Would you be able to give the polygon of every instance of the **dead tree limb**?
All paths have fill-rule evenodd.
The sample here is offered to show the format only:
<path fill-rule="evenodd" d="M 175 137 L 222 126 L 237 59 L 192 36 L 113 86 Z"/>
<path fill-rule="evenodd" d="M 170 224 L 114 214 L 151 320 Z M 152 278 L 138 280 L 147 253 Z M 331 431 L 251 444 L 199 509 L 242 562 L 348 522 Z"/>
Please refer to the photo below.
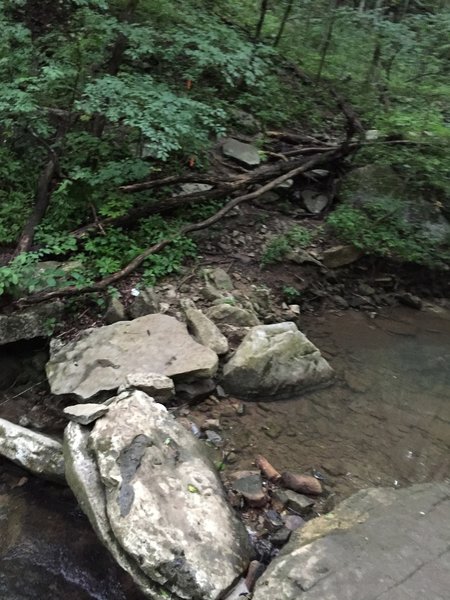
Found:
<path fill-rule="evenodd" d="M 332 160 L 340 158 L 349 153 L 349 149 L 347 148 L 316 155 L 307 160 L 303 160 L 302 164 L 270 181 L 255 191 L 234 198 L 212 216 L 200 222 L 186 225 L 180 230 L 179 234 L 184 235 L 210 227 L 220 220 L 236 206 L 244 202 L 255 199 L 287 180 Z M 34 304 L 52 300 L 58 298 L 66 297 L 102 291 L 133 272 L 151 255 L 160 251 L 173 242 L 178 236 L 165 239 L 150 247 L 134 259 L 122 269 L 96 282 L 83 287 L 71 286 L 48 292 L 38 292 L 20 300 L 20 304 Z"/>
<path fill-rule="evenodd" d="M 113 226 L 130 227 L 140 219 L 156 214 L 164 214 L 185 206 L 191 206 L 197 203 L 226 197 L 234 194 L 245 187 L 269 181 L 305 163 L 305 156 L 298 156 L 287 161 L 281 160 L 271 164 L 262 166 L 251 172 L 220 180 L 209 176 L 186 176 L 190 181 L 203 182 L 208 182 L 217 186 L 210 190 L 181 195 L 176 195 L 161 201 L 141 205 L 131 209 L 127 214 L 120 217 L 108 218 L 101 221 L 90 223 L 70 233 L 79 240 L 97 230 L 100 226 L 104 228 Z M 120 189 L 127 188 L 128 192 L 138 191 L 180 182 L 181 176 L 176 176 L 124 186 Z M 330 151 L 339 151 L 339 147 L 317 147 L 315 151 L 329 156 Z M 305 148 L 305 154 L 314 150 Z"/>

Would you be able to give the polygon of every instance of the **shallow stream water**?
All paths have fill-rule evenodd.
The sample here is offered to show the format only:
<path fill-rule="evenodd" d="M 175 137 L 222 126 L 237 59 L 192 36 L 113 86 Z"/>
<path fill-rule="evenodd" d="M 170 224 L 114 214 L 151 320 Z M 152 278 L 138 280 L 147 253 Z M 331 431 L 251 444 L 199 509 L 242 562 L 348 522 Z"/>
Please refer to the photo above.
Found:
<path fill-rule="evenodd" d="M 359 312 L 328 314 L 325 318 L 304 320 L 300 328 L 319 348 L 337 372 L 334 386 L 292 400 L 267 403 L 246 403 L 244 416 L 227 418 L 231 438 L 239 457 L 238 468 L 251 468 L 256 452 L 265 455 L 277 469 L 308 472 L 315 468 L 325 476 L 330 491 L 335 492 L 338 499 L 369 486 L 403 486 L 414 483 L 450 478 L 450 319 L 423 312 L 399 309 L 375 317 Z"/>
<path fill-rule="evenodd" d="M 440 480 L 450 477 L 450 319 L 424 312 L 394 310 L 375 317 L 354 311 L 301 320 L 301 328 L 320 349 L 336 370 L 336 381 L 333 386 L 296 399 L 264 403 L 246 402 L 243 416 L 228 413 L 221 418 L 224 439 L 230 438 L 227 447 L 234 447 L 237 460 L 232 469 L 251 468 L 256 454 L 262 453 L 280 470 L 306 472 L 316 469 L 325 477 L 327 490 L 340 499 L 361 488 L 372 486 L 403 486 L 417 482 Z M 37 481 L 18 469 L 0 461 L 0 598 L 11 600 L 38 600 L 56 598 L 67 600 L 139 600 L 143 597 L 101 546 L 68 490 Z"/>

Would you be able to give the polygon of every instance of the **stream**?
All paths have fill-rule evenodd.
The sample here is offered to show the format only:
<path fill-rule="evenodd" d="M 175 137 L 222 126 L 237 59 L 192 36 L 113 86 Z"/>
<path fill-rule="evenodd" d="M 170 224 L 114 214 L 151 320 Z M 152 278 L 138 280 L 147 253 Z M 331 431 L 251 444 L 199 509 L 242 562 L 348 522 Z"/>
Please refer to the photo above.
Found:
<path fill-rule="evenodd" d="M 362 488 L 373 486 L 390 486 L 403 487 L 413 483 L 442 480 L 450 476 L 450 320 L 449 316 L 403 309 L 394 309 L 376 316 L 358 312 L 329 313 L 324 317 L 310 317 L 301 320 L 300 328 L 319 347 L 336 371 L 336 382 L 332 386 L 296 399 L 263 403 L 245 402 L 243 415 L 229 413 L 221 415 L 224 437 L 238 458 L 232 470 L 253 468 L 255 454 L 264 454 L 277 469 L 304 472 L 319 471 L 325 479 L 325 488 L 339 500 Z M 0 468 L 0 598 L 11 600 L 40 600 L 44 598 L 63 598 L 67 600 L 142 600 L 142 595 L 99 543 L 69 490 L 36 480 L 23 471 L 2 461 Z M 0 416 L 14 418 L 14 410 L 10 405 L 0 409 Z M 192 411 L 192 418 L 206 412 L 201 405 Z"/>

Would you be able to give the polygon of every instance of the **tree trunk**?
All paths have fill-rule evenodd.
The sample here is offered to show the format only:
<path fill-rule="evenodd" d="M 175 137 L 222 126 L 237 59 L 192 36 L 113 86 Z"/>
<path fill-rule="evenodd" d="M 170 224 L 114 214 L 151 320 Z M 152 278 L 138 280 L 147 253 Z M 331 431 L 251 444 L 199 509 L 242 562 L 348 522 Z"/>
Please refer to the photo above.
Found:
<path fill-rule="evenodd" d="M 32 246 L 35 230 L 45 215 L 51 198 L 51 183 L 57 169 L 57 160 L 56 156 L 52 156 L 41 173 L 37 186 L 35 204 L 32 212 L 22 232 L 16 248 L 16 254 L 23 252 L 28 252 Z"/>
<path fill-rule="evenodd" d="M 333 35 L 333 31 L 336 18 L 336 10 L 339 5 L 339 0 L 330 0 L 329 8 L 330 12 L 330 18 L 329 18 L 327 31 L 324 43 L 322 49 L 320 62 L 316 78 L 316 84 L 320 82 L 322 75 L 323 70 L 328 52 L 332 39 Z"/>
<path fill-rule="evenodd" d="M 269 0 L 261 0 L 260 13 L 259 20 L 256 29 L 254 39 L 255 43 L 259 41 L 260 40 L 263 27 L 266 16 L 269 6 Z"/>
<path fill-rule="evenodd" d="M 285 27 L 288 19 L 292 10 L 294 2 L 294 0 L 288 0 L 279 29 L 273 45 L 274 47 L 278 46 L 279 43 L 284 32 Z"/>

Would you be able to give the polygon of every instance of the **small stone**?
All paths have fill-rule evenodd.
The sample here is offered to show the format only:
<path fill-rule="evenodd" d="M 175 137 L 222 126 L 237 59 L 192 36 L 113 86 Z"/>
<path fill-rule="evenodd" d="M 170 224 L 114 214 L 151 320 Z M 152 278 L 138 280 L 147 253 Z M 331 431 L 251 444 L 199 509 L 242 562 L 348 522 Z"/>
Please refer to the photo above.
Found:
<path fill-rule="evenodd" d="M 341 309 L 345 309 L 349 308 L 349 303 L 342 296 L 338 295 L 334 295 L 330 297 L 336 305 Z"/>
<path fill-rule="evenodd" d="M 291 535 L 292 531 L 286 527 L 282 527 L 282 528 L 270 535 L 270 540 L 274 546 L 279 547 L 285 545 L 288 541 Z"/>
<path fill-rule="evenodd" d="M 299 528 L 304 526 L 306 522 L 303 518 L 298 515 L 291 514 L 284 516 L 284 523 L 285 527 L 292 531 L 294 531 Z"/>
<path fill-rule="evenodd" d="M 352 245 L 339 245 L 326 250 L 322 254 L 322 263 L 329 268 L 336 268 L 350 264 L 358 260 L 362 256 L 362 252 Z"/>
<path fill-rule="evenodd" d="M 367 296 L 371 296 L 376 293 L 376 290 L 368 284 L 362 283 L 359 286 L 359 292 L 364 295 Z"/>
<path fill-rule="evenodd" d="M 221 385 L 217 385 L 216 388 L 216 394 L 218 398 L 222 399 L 228 397 L 228 395 L 225 391 Z"/>
<path fill-rule="evenodd" d="M 284 524 L 283 520 L 281 516 L 277 511 L 273 510 L 268 510 L 265 514 L 265 523 L 267 528 L 271 531 L 275 531 L 281 528 Z"/>
<path fill-rule="evenodd" d="M 109 407 L 107 405 L 95 403 L 86 403 L 66 407 L 63 412 L 69 419 L 82 425 L 88 425 L 104 415 L 108 411 Z"/>
<path fill-rule="evenodd" d="M 291 304 L 290 306 L 289 304 L 289 309 L 292 313 L 296 315 L 300 315 L 301 312 L 300 307 L 298 304 Z"/>
<path fill-rule="evenodd" d="M 205 432 L 207 440 L 216 447 L 218 448 L 222 446 L 223 446 L 224 442 L 222 438 L 216 431 L 210 430 L 206 430 Z"/>
<path fill-rule="evenodd" d="M 219 419 L 206 419 L 202 426 L 202 429 L 206 430 L 210 430 L 219 431 L 222 429 Z"/>
<path fill-rule="evenodd" d="M 274 499 L 282 504 L 286 507 L 296 512 L 301 515 L 306 515 L 310 513 L 314 505 L 314 501 L 301 494 L 299 494 L 291 490 L 277 490 L 273 495 Z"/>
<path fill-rule="evenodd" d="M 201 379 L 190 382 L 180 382 L 176 384 L 176 395 L 181 401 L 190 403 L 203 400 L 209 397 L 209 396 L 215 389 L 215 384 L 214 380 L 209 378 L 210 379 Z"/>
<path fill-rule="evenodd" d="M 246 411 L 246 408 L 244 404 L 242 403 L 240 403 L 236 409 L 236 414 L 240 416 L 244 415 Z"/>
<path fill-rule="evenodd" d="M 114 297 L 109 300 L 106 312 L 104 318 L 106 324 L 110 324 L 118 322 L 127 320 L 125 308 L 121 301 L 118 298 Z"/>
<path fill-rule="evenodd" d="M 281 426 L 274 423 L 273 423 L 268 426 L 263 427 L 265 433 L 269 438 L 273 439 L 277 439 L 281 434 L 283 430 Z"/>
<path fill-rule="evenodd" d="M 267 498 L 264 490 L 262 486 L 262 480 L 259 474 L 251 475 L 235 480 L 233 484 L 233 489 L 238 492 L 243 496 L 250 506 L 255 507 L 260 507 L 265 505 L 267 501 Z"/>
<path fill-rule="evenodd" d="M 129 312 L 132 318 L 135 319 L 150 314 L 154 314 L 159 312 L 159 299 L 153 288 L 147 288 L 140 290 L 134 290 L 138 293 L 134 295 L 134 299 L 129 308 Z"/>
<path fill-rule="evenodd" d="M 397 295 L 399 302 L 409 307 L 413 308 L 417 310 L 421 310 L 423 306 L 422 300 L 417 296 L 408 292 Z"/>
<path fill-rule="evenodd" d="M 217 327 L 201 310 L 197 309 L 192 301 L 188 300 L 183 300 L 182 305 L 185 314 L 189 329 L 198 342 L 214 351 L 219 355 L 227 354 L 229 348 L 227 340 Z"/>
<path fill-rule="evenodd" d="M 238 460 L 238 455 L 234 452 L 229 452 L 227 456 L 226 457 L 226 463 L 232 465 L 230 464 L 235 464 Z"/>
<path fill-rule="evenodd" d="M 126 378 L 126 383 L 125 385 L 142 391 L 162 404 L 166 403 L 174 397 L 175 389 L 174 383 L 169 377 L 156 373 L 131 373 Z"/>

